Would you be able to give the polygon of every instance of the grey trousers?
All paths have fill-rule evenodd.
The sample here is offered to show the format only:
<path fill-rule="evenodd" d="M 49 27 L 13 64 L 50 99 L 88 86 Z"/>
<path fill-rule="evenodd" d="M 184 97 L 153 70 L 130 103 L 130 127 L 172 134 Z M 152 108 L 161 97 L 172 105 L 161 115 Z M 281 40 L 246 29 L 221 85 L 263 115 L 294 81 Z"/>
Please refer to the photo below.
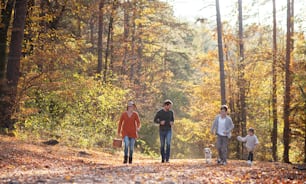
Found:
<path fill-rule="evenodd" d="M 224 162 L 228 161 L 227 160 L 227 156 L 228 144 L 228 140 L 229 140 L 227 136 L 223 136 L 217 135 L 217 138 L 216 147 L 218 151 L 219 159 L 220 159 Z"/>

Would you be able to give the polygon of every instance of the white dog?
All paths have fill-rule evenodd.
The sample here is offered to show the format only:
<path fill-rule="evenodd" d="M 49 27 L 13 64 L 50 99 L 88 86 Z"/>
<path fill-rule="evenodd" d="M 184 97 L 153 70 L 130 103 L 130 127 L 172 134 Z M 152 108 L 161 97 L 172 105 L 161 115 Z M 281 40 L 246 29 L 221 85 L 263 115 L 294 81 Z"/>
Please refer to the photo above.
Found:
<path fill-rule="evenodd" d="M 204 151 L 206 163 L 211 163 L 212 155 L 212 153 L 210 148 L 204 148 Z"/>

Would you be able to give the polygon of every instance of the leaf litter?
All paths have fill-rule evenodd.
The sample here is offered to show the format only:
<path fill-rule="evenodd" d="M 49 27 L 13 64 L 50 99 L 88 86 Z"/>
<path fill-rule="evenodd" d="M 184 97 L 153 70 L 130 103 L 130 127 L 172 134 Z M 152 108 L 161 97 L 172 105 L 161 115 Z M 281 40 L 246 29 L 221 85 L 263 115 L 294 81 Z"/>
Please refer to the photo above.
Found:
<path fill-rule="evenodd" d="M 218 183 L 287 183 L 306 184 L 306 171 L 294 169 L 293 165 L 283 163 L 263 162 L 257 161 L 253 166 L 249 167 L 244 160 L 230 160 L 226 166 L 220 166 L 215 163 L 207 164 L 204 159 L 173 159 L 168 163 L 160 163 L 160 160 L 148 158 L 139 154 L 135 154 L 133 164 L 122 164 L 122 151 L 80 150 L 81 149 L 65 147 L 60 144 L 52 146 L 36 143 L 28 143 L 9 137 L 0 136 L 0 183 L 12 183 L 16 184 L 27 183 L 109 183 L 121 183 L 148 184 L 155 183 L 170 184 L 183 183 L 185 184 Z"/>

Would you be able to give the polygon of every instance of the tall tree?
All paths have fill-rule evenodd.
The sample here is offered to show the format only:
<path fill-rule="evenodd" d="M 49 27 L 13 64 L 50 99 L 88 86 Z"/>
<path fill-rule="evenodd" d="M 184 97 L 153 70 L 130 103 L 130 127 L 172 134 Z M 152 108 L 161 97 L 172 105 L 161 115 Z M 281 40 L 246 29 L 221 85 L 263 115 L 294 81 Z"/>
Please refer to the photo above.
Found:
<path fill-rule="evenodd" d="M 129 12 L 130 4 L 129 0 L 125 1 L 124 1 L 123 7 L 124 15 L 124 32 L 123 34 L 124 50 L 122 62 L 121 69 L 121 74 L 124 75 L 126 74 L 126 68 L 128 56 L 128 47 L 129 29 Z"/>
<path fill-rule="evenodd" d="M 285 81 L 284 102 L 284 121 L 283 138 L 284 144 L 283 161 L 287 163 L 291 162 L 290 161 L 289 159 L 290 139 L 290 104 L 291 88 L 292 82 L 291 65 L 293 45 L 293 15 L 293 11 L 294 1 L 292 0 L 287 0 L 287 24 L 286 45 L 286 50 L 285 71 Z"/>
<path fill-rule="evenodd" d="M 17 89 L 19 77 L 20 77 L 20 62 L 22 50 L 22 46 L 24 34 L 24 30 L 26 17 L 27 7 L 27 0 L 20 0 L 16 2 L 14 10 L 14 18 L 12 31 L 11 40 L 8 58 L 7 71 L 8 90 L 6 94 L 10 98 L 10 102 L 8 108 L 7 106 L 8 112 L 7 110 L 8 113 L 6 117 L 6 121 L 8 128 L 12 129 L 13 127 L 13 123 L 11 120 L 11 116 L 14 111 L 14 108 L 16 104 Z"/>
<path fill-rule="evenodd" d="M 103 32 L 104 26 L 103 22 L 104 16 L 104 12 L 103 8 L 105 3 L 104 0 L 100 0 L 99 6 L 99 10 L 98 27 L 98 60 L 97 73 L 100 74 L 101 74 L 102 70 L 103 50 Z"/>
<path fill-rule="evenodd" d="M 115 11 L 118 5 L 118 2 L 115 0 L 112 4 L 112 9 L 110 14 L 108 27 L 107 40 L 106 46 L 105 61 L 104 68 L 103 81 L 106 82 L 107 82 L 107 73 L 109 65 L 108 61 L 108 57 L 109 57 L 111 50 L 109 46 L 114 44 L 111 42 L 111 38 L 113 34 L 113 27 L 114 17 Z"/>
<path fill-rule="evenodd" d="M 132 19 L 133 23 L 132 22 L 131 45 L 131 55 L 133 58 L 130 63 L 131 63 L 130 68 L 130 78 L 129 76 L 130 81 L 133 81 L 133 83 L 139 83 L 138 79 L 134 77 L 136 72 L 136 75 L 141 76 L 139 70 L 136 69 L 142 66 L 140 61 L 142 57 L 142 49 L 143 45 L 142 41 L 143 31 L 143 25 L 140 23 L 137 28 L 135 21 L 138 17 L 139 13 L 136 8 L 133 11 Z M 137 2 L 133 3 L 133 7 L 137 7 Z"/>
<path fill-rule="evenodd" d="M 7 111 L 7 102 L 4 97 L 5 95 L 4 86 L 5 88 L 5 77 L 7 61 L 7 53 L 8 33 L 11 20 L 12 16 L 12 9 L 13 11 L 15 1 L 9 1 L 1 0 L 1 6 L 3 6 L 3 8 L 1 11 L 0 24 L 3 26 L 0 26 L 0 123 L 1 121 L 0 127 L 6 128 L 5 122 L 5 118 L 7 115 L 6 111 Z"/>
<path fill-rule="evenodd" d="M 222 27 L 220 11 L 219 0 L 216 0 L 216 17 L 217 25 L 218 43 L 218 53 L 219 57 L 220 75 L 220 79 L 221 97 L 221 104 L 226 104 L 225 87 L 225 80 L 224 63 L 223 52 L 222 35 Z"/>
<path fill-rule="evenodd" d="M 272 144 L 272 156 L 274 161 L 276 161 L 278 160 L 277 155 L 277 132 L 278 126 L 277 107 L 277 77 L 277 73 L 276 69 L 277 65 L 277 34 L 276 29 L 277 31 L 276 16 L 276 5 L 275 0 L 272 0 L 273 4 L 273 48 L 272 55 L 273 59 L 272 68 L 272 112 L 273 126 L 271 138 Z"/>
<path fill-rule="evenodd" d="M 5 0 L 1 0 L 1 6 L 5 5 L 3 6 L 5 7 L 1 10 L 1 14 L 0 23 L 2 26 L 0 26 L 0 80 L 2 84 L 4 77 L 5 79 L 5 71 L 7 60 L 7 55 L 6 50 L 7 50 L 8 32 L 11 19 L 11 16 L 15 1 L 12 0 L 10 1 L 5 2 Z M 0 83 L 0 87 L 2 86 Z"/>
<path fill-rule="evenodd" d="M 239 59 L 238 70 L 239 74 L 238 78 L 239 96 L 239 120 L 241 127 L 241 132 L 244 137 L 246 134 L 246 87 L 246 82 L 244 72 L 245 74 L 245 61 L 244 50 L 243 31 L 243 21 L 242 4 L 242 0 L 238 0 L 238 10 L 239 14 L 238 18 L 239 26 Z M 242 148 L 242 154 L 240 155 L 243 155 L 243 150 Z"/>

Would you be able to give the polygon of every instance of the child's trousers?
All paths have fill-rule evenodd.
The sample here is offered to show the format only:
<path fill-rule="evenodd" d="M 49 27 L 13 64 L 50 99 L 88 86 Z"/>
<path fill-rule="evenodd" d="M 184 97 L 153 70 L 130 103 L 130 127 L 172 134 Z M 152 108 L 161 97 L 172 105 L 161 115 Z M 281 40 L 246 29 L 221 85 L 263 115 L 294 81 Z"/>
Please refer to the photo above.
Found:
<path fill-rule="evenodd" d="M 248 160 L 253 161 L 253 152 L 251 150 L 248 155 Z"/>

